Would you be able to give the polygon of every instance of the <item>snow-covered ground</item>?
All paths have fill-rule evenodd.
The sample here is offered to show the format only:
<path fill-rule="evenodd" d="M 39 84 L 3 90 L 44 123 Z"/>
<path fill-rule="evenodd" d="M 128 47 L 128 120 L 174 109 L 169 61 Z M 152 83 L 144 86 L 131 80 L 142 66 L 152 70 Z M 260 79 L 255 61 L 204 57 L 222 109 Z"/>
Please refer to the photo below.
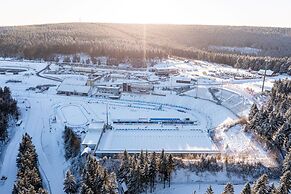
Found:
<path fill-rule="evenodd" d="M 215 65 L 204 62 L 198 62 L 194 64 L 189 64 L 181 62 L 167 62 L 166 66 L 174 65 L 181 68 L 180 76 L 198 79 L 199 87 L 191 90 L 182 95 L 178 95 L 171 91 L 162 91 L 163 86 L 182 86 L 171 79 L 160 80 L 156 85 L 158 91 L 164 92 L 165 96 L 129 94 L 123 94 L 120 100 L 111 100 L 92 97 L 68 96 L 56 95 L 56 89 L 60 82 L 40 77 L 36 73 L 47 67 L 46 63 L 27 61 L 22 62 L 10 61 L 0 61 L 0 68 L 19 68 L 27 70 L 16 75 L 10 74 L 0 75 L 0 86 L 10 86 L 13 96 L 18 102 L 23 122 L 22 126 L 9 129 L 15 131 L 6 148 L 0 168 L 0 176 L 7 176 L 8 178 L 3 185 L 0 185 L 0 193 L 11 193 L 16 177 L 16 158 L 22 135 L 26 132 L 32 136 L 38 155 L 41 174 L 47 189 L 54 194 L 62 194 L 64 174 L 69 165 L 64 158 L 62 134 L 65 125 L 71 126 L 78 131 L 87 131 L 89 123 L 100 121 L 106 121 L 106 106 L 108 106 L 109 118 L 110 122 L 115 119 L 132 119 L 161 117 L 182 118 L 189 118 L 198 124 L 191 126 L 179 126 L 177 131 L 175 126 L 148 125 L 130 126 L 113 125 L 113 130 L 105 133 L 100 144 L 100 149 L 159 149 L 163 148 L 185 150 L 197 149 L 197 145 L 206 149 L 217 149 L 227 154 L 236 154 L 239 158 L 246 154 L 250 158 L 263 162 L 267 165 L 274 165 L 273 161 L 269 154 L 248 135 L 243 132 L 241 126 L 237 125 L 225 131 L 225 123 L 232 122 L 237 119 L 236 111 L 233 107 L 242 101 L 248 101 L 250 105 L 254 100 L 254 95 L 249 93 L 246 88 L 252 88 L 256 94 L 259 90 L 261 79 L 238 80 L 227 79 L 227 84 L 223 83 L 221 79 L 212 77 L 202 72 L 216 67 Z M 155 193 L 193 193 L 193 188 L 199 193 L 204 193 L 209 184 L 202 182 L 207 181 L 207 177 L 201 177 L 201 183 L 177 182 L 171 188 L 164 190 L 158 189 Z M 209 92 L 208 87 L 216 87 L 222 89 L 221 97 L 225 103 L 217 104 Z M 43 92 L 27 90 L 29 88 L 45 84 L 56 85 Z M 208 130 L 216 130 L 219 140 L 218 144 L 214 145 L 208 135 Z M 272 78 L 267 78 L 266 83 L 267 88 L 271 87 L 275 79 L 283 78 L 283 75 Z M 212 185 L 216 192 L 222 191 L 224 186 L 214 181 Z M 79 75 L 50 75 L 61 79 L 79 77 Z M 148 72 L 146 73 L 151 79 L 156 76 Z M 227 70 L 232 71 L 230 67 L 218 66 Z M 234 188 L 239 191 L 243 185 L 239 185 Z M 136 70 L 133 74 L 139 74 Z M 238 70 L 244 72 L 246 70 Z M 56 122 L 52 121 L 56 118 Z"/>
<path fill-rule="evenodd" d="M 213 45 L 208 47 L 210 50 L 223 51 L 238 53 L 245 54 L 255 54 L 255 55 L 259 54 L 262 50 L 257 48 L 247 47 L 233 47 L 219 46 L 215 46 Z"/>
<path fill-rule="evenodd" d="M 165 187 L 167 188 L 163 189 L 162 185 L 158 185 L 158 188 L 152 193 L 155 194 L 204 194 L 209 186 L 210 184 L 214 192 L 215 193 L 222 193 L 224 189 L 225 184 L 220 184 L 216 182 L 211 183 L 207 184 L 203 183 L 204 181 L 202 180 L 201 182 L 193 183 L 192 184 L 188 183 L 174 184 L 170 186 L 172 187 Z M 238 185 L 233 185 L 234 187 L 235 194 L 239 194 L 243 188 L 245 186 L 242 184 Z"/>

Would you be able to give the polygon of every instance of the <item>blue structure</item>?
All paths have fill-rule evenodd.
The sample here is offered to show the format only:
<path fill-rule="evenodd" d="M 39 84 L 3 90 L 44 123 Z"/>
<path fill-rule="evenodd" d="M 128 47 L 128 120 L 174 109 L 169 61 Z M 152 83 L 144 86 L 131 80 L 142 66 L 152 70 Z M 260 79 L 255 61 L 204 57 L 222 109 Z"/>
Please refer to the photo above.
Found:
<path fill-rule="evenodd" d="M 188 118 L 183 119 L 177 118 L 150 118 L 146 119 L 142 118 L 144 119 L 131 120 L 127 120 L 119 119 L 113 121 L 114 124 L 195 124 L 196 122 L 197 121 L 192 121 Z"/>

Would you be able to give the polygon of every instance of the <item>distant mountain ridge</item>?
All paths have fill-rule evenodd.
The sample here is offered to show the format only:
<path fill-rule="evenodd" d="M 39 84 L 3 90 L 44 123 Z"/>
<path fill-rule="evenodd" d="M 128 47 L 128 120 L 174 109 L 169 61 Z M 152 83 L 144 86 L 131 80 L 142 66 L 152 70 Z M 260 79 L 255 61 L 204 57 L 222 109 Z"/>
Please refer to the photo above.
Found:
<path fill-rule="evenodd" d="M 247 47 L 261 49 L 263 56 L 272 56 L 276 57 L 291 56 L 291 28 L 251 27 L 223 26 L 185 25 L 153 25 L 131 24 L 116 24 L 94 23 L 62 23 L 58 24 L 31 25 L 27 26 L 0 27 L 0 54 L 16 54 L 31 46 L 42 45 L 45 47 L 52 47 L 58 44 L 63 46 L 72 44 L 80 46 L 89 42 L 95 46 L 102 45 L 108 41 L 116 47 L 127 47 L 133 49 L 143 46 L 143 37 L 149 48 L 159 48 L 167 47 L 177 49 L 189 49 L 194 48 L 207 50 L 209 46 L 240 47 Z M 18 46 L 18 49 L 12 48 Z M 11 47 L 6 49 L 2 47 Z"/>
<path fill-rule="evenodd" d="M 55 54 L 67 54 L 86 53 L 92 57 L 101 56 L 107 56 L 121 61 L 127 59 L 139 59 L 134 62 L 138 67 L 143 64 L 142 60 L 146 57 L 147 59 L 156 58 L 164 58 L 168 56 L 174 56 L 204 60 L 232 65 L 237 67 L 259 69 L 267 66 L 277 72 L 287 72 L 290 65 L 290 60 L 285 57 L 291 57 L 291 28 L 249 27 L 225 26 L 189 25 L 169 25 L 117 24 L 95 23 L 61 23 L 59 24 L 52 24 L 21 26 L 7 27 L 0 27 L 0 56 L 16 56 L 30 59 L 41 58 L 47 60 L 51 60 Z M 261 51 L 253 54 L 242 52 L 246 49 Z M 272 56 L 272 61 L 267 64 L 265 56 Z M 217 48 L 229 48 L 227 49 L 213 50 L 212 47 Z"/>

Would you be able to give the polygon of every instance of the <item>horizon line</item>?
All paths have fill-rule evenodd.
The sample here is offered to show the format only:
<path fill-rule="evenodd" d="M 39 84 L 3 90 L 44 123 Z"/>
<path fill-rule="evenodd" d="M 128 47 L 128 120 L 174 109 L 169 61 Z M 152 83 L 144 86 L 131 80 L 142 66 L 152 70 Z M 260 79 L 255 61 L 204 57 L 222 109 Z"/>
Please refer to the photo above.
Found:
<path fill-rule="evenodd" d="M 16 27 L 35 26 L 49 25 L 68 24 L 115 24 L 134 25 L 164 25 L 183 26 L 212 26 L 231 27 L 247 27 L 266 28 L 278 28 L 291 29 L 291 27 L 281 26 L 271 26 L 247 25 L 243 25 L 223 24 L 209 24 L 189 23 L 145 23 L 125 22 L 100 22 L 82 21 L 70 21 L 66 22 L 54 22 L 38 23 L 26 24 L 22 24 L 0 25 L 1 28 L 6 27 Z"/>

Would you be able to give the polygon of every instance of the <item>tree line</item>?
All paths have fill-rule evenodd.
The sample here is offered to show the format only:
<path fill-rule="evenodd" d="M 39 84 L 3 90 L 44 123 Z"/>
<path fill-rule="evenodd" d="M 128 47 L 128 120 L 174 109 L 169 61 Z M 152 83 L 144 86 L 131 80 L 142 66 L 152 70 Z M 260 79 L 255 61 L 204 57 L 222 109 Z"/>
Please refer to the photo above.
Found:
<path fill-rule="evenodd" d="M 247 126 L 246 125 L 246 130 L 251 132 L 255 134 L 260 140 L 264 142 L 269 149 L 274 150 L 273 148 L 275 148 L 281 152 L 283 156 L 286 154 L 291 146 L 291 105 L 291 80 L 280 80 L 275 82 L 270 94 L 268 102 L 259 108 L 255 103 L 251 108 L 249 115 L 249 122 Z"/>
<path fill-rule="evenodd" d="M 27 59 L 31 59 L 58 60 L 56 55 L 60 54 L 65 55 L 73 55 L 79 53 L 86 53 L 94 59 L 94 57 L 105 56 L 109 58 L 109 64 L 115 64 L 127 61 L 131 62 L 134 67 L 143 67 L 149 59 L 161 59 L 171 56 L 202 60 L 230 65 L 234 67 L 257 70 L 267 68 L 282 73 L 290 72 L 291 56 L 291 29 L 269 28 L 242 27 L 208 26 L 142 25 L 118 24 L 100 24 L 76 23 L 74 24 L 59 24 L 7 27 L 0 27 L 0 56 L 9 57 L 23 57 Z M 242 47 L 254 47 L 262 50 L 261 54 L 256 56 L 230 53 L 208 49 L 212 45 L 219 46 Z"/>
<path fill-rule="evenodd" d="M 80 139 L 72 129 L 72 128 L 65 126 L 65 129 L 63 133 L 64 145 L 65 155 L 65 159 L 67 160 L 71 158 L 76 157 L 80 152 L 81 145 L 81 141 Z"/>
<path fill-rule="evenodd" d="M 117 173 L 117 179 L 120 184 L 127 184 L 128 192 L 132 194 L 136 194 L 149 191 L 152 192 L 155 190 L 157 183 L 162 183 L 165 189 L 166 184 L 170 187 L 171 180 L 171 176 L 175 168 L 173 157 L 171 154 L 166 154 L 163 150 L 159 155 L 154 152 L 150 154 L 147 152 L 140 151 L 142 153 L 131 156 L 125 151 L 123 155 L 121 164 L 119 169 Z"/>
<path fill-rule="evenodd" d="M 19 113 L 17 106 L 17 101 L 12 98 L 10 89 L 9 88 L 5 86 L 3 89 L 0 86 L 0 141 L 6 141 L 8 137 L 8 133 L 7 128 L 8 130 L 8 124 L 9 118 L 13 117 L 16 119 L 18 119 Z"/>
<path fill-rule="evenodd" d="M 116 194 L 118 193 L 117 186 L 116 177 L 114 172 L 109 173 L 96 159 L 97 158 L 90 155 L 87 155 L 85 165 L 82 171 L 82 179 L 80 185 L 81 185 L 79 189 L 79 185 L 74 176 L 69 169 L 66 173 L 66 175 L 64 181 L 64 187 L 63 189 L 65 193 L 70 194 L 74 194 L 78 193 L 83 194 L 98 194 L 102 193 L 111 194 Z"/>
<path fill-rule="evenodd" d="M 282 174 L 280 178 L 279 183 L 277 187 L 273 184 L 270 185 L 269 178 L 267 174 L 264 174 L 259 177 L 252 185 L 250 183 L 246 183 L 243 189 L 240 193 L 241 194 L 290 194 L 291 192 L 291 148 L 283 162 L 282 169 Z M 234 189 L 233 184 L 229 183 L 225 185 L 224 190 L 221 194 L 234 194 Z M 207 189 L 205 193 L 206 194 L 213 194 L 215 193 L 211 186 L 211 184 Z"/>

